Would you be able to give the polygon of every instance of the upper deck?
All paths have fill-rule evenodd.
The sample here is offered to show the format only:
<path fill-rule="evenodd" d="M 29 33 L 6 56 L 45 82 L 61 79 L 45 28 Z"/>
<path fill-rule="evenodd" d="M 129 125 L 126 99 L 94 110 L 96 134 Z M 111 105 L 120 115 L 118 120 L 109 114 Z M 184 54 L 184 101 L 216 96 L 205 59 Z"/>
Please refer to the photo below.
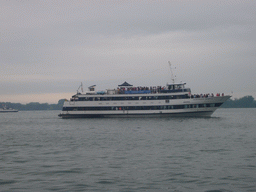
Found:
<path fill-rule="evenodd" d="M 141 100 L 146 100 L 154 98 L 158 98 L 162 97 L 167 99 L 167 95 L 172 95 L 176 98 L 175 94 L 176 95 L 180 95 L 180 97 L 176 97 L 179 98 L 188 98 L 188 96 L 191 92 L 190 88 L 185 88 L 186 83 L 182 83 L 168 84 L 165 86 L 149 86 L 151 87 L 146 86 L 142 87 L 143 86 L 138 86 L 136 87 L 125 82 L 121 85 L 118 85 L 117 89 L 106 89 L 106 91 L 96 91 L 95 89 L 96 85 L 95 85 L 88 87 L 88 91 L 84 93 L 77 92 L 77 94 L 72 96 L 71 101 L 74 100 L 92 100 L 89 98 L 94 98 L 97 100 L 104 100 L 109 97 L 113 98 L 115 100 L 125 100 L 129 98 L 137 99 L 137 97 Z"/>
<path fill-rule="evenodd" d="M 110 95 L 129 94 L 147 94 L 166 93 L 170 93 L 187 92 L 191 92 L 190 88 L 185 88 L 185 84 L 187 83 L 182 83 L 168 84 L 165 86 L 149 86 L 151 87 L 145 86 L 135 86 L 131 85 L 126 82 L 122 83 L 124 84 L 118 85 L 117 89 L 106 89 L 106 91 L 96 91 L 95 89 L 96 85 L 94 85 L 87 88 L 90 89 L 86 92 L 84 93 L 87 95 Z M 77 95 L 82 95 L 79 91 Z"/>

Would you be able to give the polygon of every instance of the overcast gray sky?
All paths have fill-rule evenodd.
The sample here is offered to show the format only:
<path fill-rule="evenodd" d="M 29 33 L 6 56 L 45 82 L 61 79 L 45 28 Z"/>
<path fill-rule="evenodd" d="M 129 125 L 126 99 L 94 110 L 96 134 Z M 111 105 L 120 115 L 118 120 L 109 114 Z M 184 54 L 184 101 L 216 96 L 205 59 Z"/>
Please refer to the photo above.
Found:
<path fill-rule="evenodd" d="M 85 88 L 96 83 L 98 91 L 108 88 L 114 88 L 125 81 L 137 86 L 164 85 L 170 81 L 170 73 L 168 61 L 172 63 L 177 82 L 183 81 L 192 89 L 192 93 L 219 93 L 233 94 L 233 98 L 239 98 L 246 95 L 251 95 L 256 99 L 256 4 L 254 0 L 203 0 L 137 1 L 99 1 L 95 0 L 87 1 L 9 1 L 1 0 L 0 5 L 0 102 L 40 102 L 57 103 L 59 99 L 70 98 L 75 92 L 82 81 Z"/>

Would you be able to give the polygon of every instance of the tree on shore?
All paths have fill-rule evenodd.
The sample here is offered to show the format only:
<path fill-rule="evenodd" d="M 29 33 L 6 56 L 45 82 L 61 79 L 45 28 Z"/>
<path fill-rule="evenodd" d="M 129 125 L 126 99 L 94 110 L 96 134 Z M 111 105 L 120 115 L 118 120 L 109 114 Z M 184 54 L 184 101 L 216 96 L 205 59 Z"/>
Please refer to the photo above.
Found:
<path fill-rule="evenodd" d="M 43 103 L 42 104 L 38 102 L 31 102 L 27 104 L 16 103 L 6 102 L 0 102 L 0 106 L 6 106 L 10 108 L 16 109 L 21 111 L 38 110 L 61 110 L 65 99 L 60 99 L 57 104 L 53 104 Z"/>
<path fill-rule="evenodd" d="M 252 96 L 245 96 L 239 99 L 233 99 L 235 100 L 230 99 L 225 102 L 221 107 L 224 108 L 255 108 L 256 106 L 256 102 Z"/>

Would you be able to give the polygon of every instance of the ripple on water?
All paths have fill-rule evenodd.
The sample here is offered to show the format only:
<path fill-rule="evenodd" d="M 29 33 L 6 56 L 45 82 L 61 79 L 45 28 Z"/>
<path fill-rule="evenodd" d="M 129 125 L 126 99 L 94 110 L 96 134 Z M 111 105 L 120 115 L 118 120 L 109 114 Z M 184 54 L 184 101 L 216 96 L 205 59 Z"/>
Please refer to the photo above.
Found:
<path fill-rule="evenodd" d="M 59 119 L 54 111 L 18 113 L 16 118 L 5 120 L 4 127 L 0 123 L 0 191 L 109 191 L 188 191 L 195 192 L 200 191 L 209 192 L 256 191 L 255 183 L 256 177 L 255 173 L 256 165 L 255 161 L 256 155 L 256 136 L 255 123 L 256 110 L 237 110 L 220 110 L 220 113 L 216 112 L 216 118 L 189 118 L 185 119 L 167 118 L 160 119 L 156 118 L 127 119 L 123 118 L 103 119 L 75 119 L 67 120 Z M 246 121 L 240 118 L 241 114 L 249 116 Z"/>

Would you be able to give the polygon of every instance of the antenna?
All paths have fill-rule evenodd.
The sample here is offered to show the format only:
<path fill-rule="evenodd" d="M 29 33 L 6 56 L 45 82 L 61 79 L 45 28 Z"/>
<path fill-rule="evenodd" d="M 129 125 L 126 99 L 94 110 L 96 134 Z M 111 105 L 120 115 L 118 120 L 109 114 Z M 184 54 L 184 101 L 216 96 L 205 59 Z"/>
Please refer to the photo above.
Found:
<path fill-rule="evenodd" d="M 171 63 L 172 62 L 168 61 L 170 69 L 171 75 L 171 79 L 174 85 L 175 81 L 175 77 L 177 77 L 173 75 L 172 66 L 171 68 Z"/>

